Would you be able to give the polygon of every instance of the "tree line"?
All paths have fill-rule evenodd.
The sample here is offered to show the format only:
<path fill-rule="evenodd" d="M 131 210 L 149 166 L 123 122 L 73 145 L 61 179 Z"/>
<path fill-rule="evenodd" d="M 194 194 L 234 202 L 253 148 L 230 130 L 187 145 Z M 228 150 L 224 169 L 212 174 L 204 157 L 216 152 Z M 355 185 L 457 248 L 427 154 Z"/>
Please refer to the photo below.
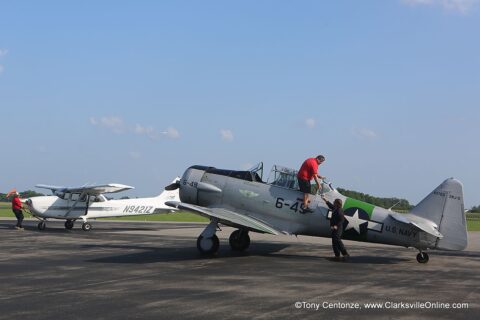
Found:
<path fill-rule="evenodd" d="M 480 213 L 480 205 L 476 206 L 473 206 L 469 211 L 469 212 L 474 213 Z"/>
<path fill-rule="evenodd" d="M 20 198 L 28 198 L 38 196 L 44 196 L 44 194 L 36 192 L 31 190 L 26 190 L 28 191 L 19 192 L 20 196 Z M 7 198 L 5 193 L 0 193 L 0 202 L 7 202 L 11 201 L 12 197 L 11 195 L 9 198 Z"/>
<path fill-rule="evenodd" d="M 338 191 L 345 196 L 349 197 L 365 202 L 388 209 L 389 208 L 394 207 L 395 210 L 410 210 L 414 207 L 405 199 L 394 198 L 396 197 L 386 198 L 377 197 L 370 195 L 355 191 L 339 188 L 338 187 Z M 26 198 L 38 196 L 44 196 L 44 194 L 36 192 L 37 191 L 28 190 L 26 191 L 20 192 L 20 198 Z M 7 202 L 11 201 L 11 197 L 7 198 L 5 193 L 0 193 L 0 202 Z M 480 213 L 480 205 L 474 206 L 468 211 L 474 213 Z M 128 199 L 128 197 L 123 197 L 120 199 Z"/>
<path fill-rule="evenodd" d="M 389 198 L 385 198 L 377 197 L 359 192 L 355 191 L 338 188 L 338 191 L 345 196 L 358 200 L 365 202 L 384 208 L 389 209 L 387 208 L 392 208 L 396 210 L 409 210 L 414 207 L 405 199 L 394 198 L 396 197 Z"/>

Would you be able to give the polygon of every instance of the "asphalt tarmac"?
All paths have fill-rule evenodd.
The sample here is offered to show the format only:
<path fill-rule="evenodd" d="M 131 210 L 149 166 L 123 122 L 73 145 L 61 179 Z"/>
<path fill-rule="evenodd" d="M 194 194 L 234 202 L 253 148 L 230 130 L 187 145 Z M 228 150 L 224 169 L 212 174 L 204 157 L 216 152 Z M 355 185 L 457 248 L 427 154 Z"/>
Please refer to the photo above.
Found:
<path fill-rule="evenodd" d="M 399 319 L 477 319 L 480 312 L 480 232 L 469 234 L 469 247 L 463 252 L 431 252 L 429 264 L 418 264 L 415 258 L 417 252 L 412 249 L 344 241 L 352 257 L 348 262 L 336 262 L 331 259 L 332 253 L 329 239 L 251 234 L 252 243 L 247 253 L 231 253 L 228 243 L 228 236 L 234 229 L 224 228 L 218 233 L 221 243 L 220 252 L 213 258 L 201 257 L 196 248 L 196 239 L 205 225 L 192 223 L 152 223 L 92 221 L 93 229 L 89 232 L 82 231 L 79 224 L 71 231 L 65 230 L 62 222 L 49 222 L 45 231 L 37 230 L 35 221 L 25 221 L 26 231 L 12 230 L 13 220 L 0 220 L 0 319 L 245 319 L 392 318 Z M 367 303 L 378 303 L 376 309 L 371 309 Z"/>

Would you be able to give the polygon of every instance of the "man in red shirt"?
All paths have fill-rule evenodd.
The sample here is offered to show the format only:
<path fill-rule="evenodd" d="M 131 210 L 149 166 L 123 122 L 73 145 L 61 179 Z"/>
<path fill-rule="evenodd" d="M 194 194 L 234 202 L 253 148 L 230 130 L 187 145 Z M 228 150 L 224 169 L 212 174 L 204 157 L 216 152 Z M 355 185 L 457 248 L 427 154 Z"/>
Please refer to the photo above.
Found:
<path fill-rule="evenodd" d="M 14 213 L 17 219 L 17 223 L 15 227 L 15 228 L 19 230 L 23 230 L 24 229 L 22 225 L 23 220 L 24 218 L 22 210 L 22 203 L 19 197 L 19 193 L 17 192 L 15 192 L 12 201 L 12 210 Z"/>
<path fill-rule="evenodd" d="M 309 199 L 309 194 L 311 194 L 311 186 L 310 182 L 313 178 L 316 182 L 319 190 L 321 189 L 321 185 L 319 179 L 324 179 L 325 177 L 318 175 L 318 166 L 325 161 L 325 157 L 323 155 L 319 155 L 315 158 L 310 158 L 304 161 L 297 175 L 300 191 L 304 193 L 303 203 L 304 207 L 304 212 L 308 212 L 310 213 L 315 211 L 308 207 Z"/>

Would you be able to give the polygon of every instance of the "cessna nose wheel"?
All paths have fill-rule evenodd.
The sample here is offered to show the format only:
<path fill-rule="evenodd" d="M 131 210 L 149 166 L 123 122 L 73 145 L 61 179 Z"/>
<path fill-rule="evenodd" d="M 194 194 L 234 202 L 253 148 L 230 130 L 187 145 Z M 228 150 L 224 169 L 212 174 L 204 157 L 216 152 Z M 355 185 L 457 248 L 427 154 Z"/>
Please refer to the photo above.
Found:
<path fill-rule="evenodd" d="M 37 227 L 38 227 L 39 230 L 45 230 L 46 226 L 46 225 L 45 221 L 40 221 L 42 222 L 39 222 Z"/>

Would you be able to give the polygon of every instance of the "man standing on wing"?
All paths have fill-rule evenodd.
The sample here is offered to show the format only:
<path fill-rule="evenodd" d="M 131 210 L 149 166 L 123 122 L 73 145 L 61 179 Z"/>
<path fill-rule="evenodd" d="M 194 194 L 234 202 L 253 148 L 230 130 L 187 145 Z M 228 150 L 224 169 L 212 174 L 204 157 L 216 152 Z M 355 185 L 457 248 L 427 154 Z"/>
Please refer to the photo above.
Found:
<path fill-rule="evenodd" d="M 319 190 L 321 190 L 321 184 L 319 179 L 324 179 L 325 177 L 318 175 L 318 166 L 325 161 L 325 157 L 323 155 L 319 155 L 315 158 L 310 158 L 304 161 L 297 175 L 300 191 L 304 193 L 303 203 L 305 208 L 304 211 L 310 213 L 315 211 L 308 207 L 309 199 L 309 194 L 311 194 L 311 186 L 310 182 L 313 178 L 316 182 Z"/>

